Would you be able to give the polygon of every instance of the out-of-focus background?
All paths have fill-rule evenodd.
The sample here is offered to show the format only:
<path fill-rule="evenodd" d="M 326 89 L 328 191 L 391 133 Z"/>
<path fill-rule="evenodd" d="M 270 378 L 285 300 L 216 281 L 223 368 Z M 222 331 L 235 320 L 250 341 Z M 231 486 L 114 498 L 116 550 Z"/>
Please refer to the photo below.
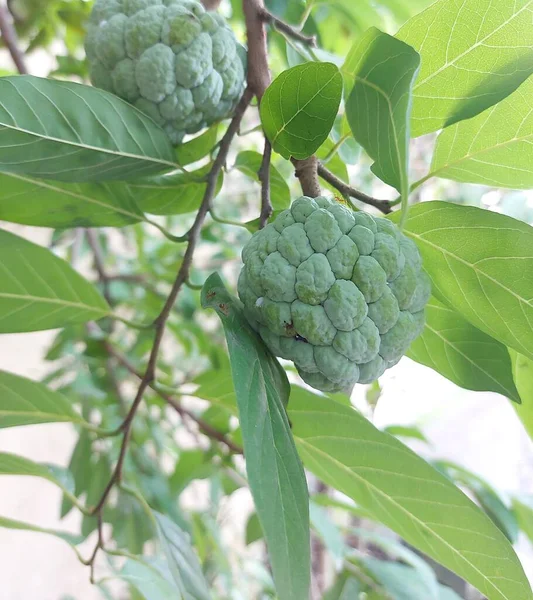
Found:
<path fill-rule="evenodd" d="M 454 461 L 490 483 L 505 501 L 516 496 L 533 496 L 533 446 L 508 400 L 495 394 L 468 392 L 457 387 L 431 370 L 405 358 L 381 378 L 377 407 L 370 411 L 368 397 L 374 392 L 366 386 L 356 387 L 352 401 L 380 428 L 399 425 L 418 428 L 428 441 L 403 439 L 425 458 Z M 68 546 L 55 538 L 30 532 L 0 529 L 0 600 L 94 600 L 102 598 L 101 592 L 90 585 L 88 572 Z M 76 2 L 51 3 L 23 2 L 11 2 L 14 12 L 35 11 L 43 14 L 22 43 L 31 50 L 26 57 L 29 73 L 45 76 L 59 67 L 59 76 L 76 76 L 76 70 L 84 57 L 79 47 L 80 23 L 54 28 L 47 12 L 62 10 L 76 15 Z M 61 492 L 51 484 L 29 477 L 3 477 L 0 481 L 0 515 L 36 524 L 45 528 L 78 531 L 81 526 L 80 514 L 74 511 L 60 520 Z M 0 451 L 15 453 L 36 461 L 68 466 L 77 435 L 71 425 L 53 424 L 0 430 Z M 460 186 L 446 181 L 422 187 L 416 201 L 440 198 L 462 202 L 506 213 L 529 222 L 533 221 L 533 195 L 526 193 L 506 193 L 477 186 Z M 58 332 L 48 332 L 0 336 L 0 368 L 36 380 L 46 377 L 52 364 L 43 360 Z M 245 529 L 252 507 L 249 493 L 242 487 L 212 508 L 230 559 L 234 554 L 260 560 L 264 549 L 256 545 L 244 546 Z M 391 191 L 373 180 L 368 173 L 368 163 L 351 165 L 349 171 L 354 182 L 361 181 L 376 197 L 391 197 Z M 226 185 L 223 198 L 238 195 L 244 205 L 256 205 L 257 187 L 236 178 Z M 53 231 L 47 229 L 2 223 L 3 227 L 46 247 L 52 242 Z M 210 506 L 210 489 L 204 482 L 196 482 L 187 491 L 182 502 L 193 507 Z M 515 547 L 533 583 L 533 547 L 522 533 Z M 413 144 L 413 168 L 424 172 L 429 140 L 422 139 Z M 14 70 L 7 50 L 0 50 L 0 70 L 4 74 Z M 80 549 L 85 556 L 93 549 L 95 532 Z M 258 564 L 240 559 L 239 568 L 254 570 Z M 129 594 L 117 583 L 118 594 L 127 599 Z M 244 138 L 237 143 L 246 148 L 252 138 Z M 95 277 L 82 261 L 80 270 L 86 269 L 88 277 Z M 223 3 L 222 10 L 230 14 L 230 3 Z M 467 591 L 472 599 L 480 597 Z"/>

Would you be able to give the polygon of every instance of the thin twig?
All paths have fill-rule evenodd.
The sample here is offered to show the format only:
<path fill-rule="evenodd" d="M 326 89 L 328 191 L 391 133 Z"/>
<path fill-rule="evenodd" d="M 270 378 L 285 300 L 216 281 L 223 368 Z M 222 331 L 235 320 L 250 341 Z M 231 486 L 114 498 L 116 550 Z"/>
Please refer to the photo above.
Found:
<path fill-rule="evenodd" d="M 110 479 L 99 501 L 92 511 L 93 516 L 101 513 L 115 484 L 121 483 L 126 454 L 131 436 L 132 424 L 145 392 L 154 383 L 156 366 L 167 322 L 181 288 L 188 278 L 194 254 L 203 224 L 209 212 L 210 206 L 216 191 L 216 182 L 226 160 L 232 140 L 236 134 L 244 114 L 254 94 L 247 88 L 235 110 L 233 118 L 221 142 L 219 152 L 212 166 L 206 181 L 207 185 L 201 205 L 194 222 L 188 233 L 188 245 L 172 288 L 161 312 L 154 322 L 155 335 L 147 366 L 144 375 L 140 376 L 141 381 L 137 393 L 129 411 L 120 428 L 123 438 L 117 463 Z"/>
<path fill-rule="evenodd" d="M 383 213 L 388 214 L 392 212 L 391 203 L 386 200 L 380 200 L 367 195 L 346 183 L 335 175 L 325 167 L 322 163 L 318 162 L 318 175 L 336 189 L 344 196 L 354 198 L 365 204 L 375 207 Z"/>
<path fill-rule="evenodd" d="M 28 74 L 24 56 L 19 47 L 19 43 L 17 35 L 13 25 L 9 11 L 3 0 L 0 0 L 0 34 L 8 50 L 17 69 L 20 74 Z"/>
<path fill-rule="evenodd" d="M 271 25 L 276 29 L 291 38 L 310 46 L 315 47 L 317 46 L 316 35 L 309 36 L 304 34 L 269 12 L 269 11 L 263 8 L 258 14 L 259 18 Z"/>
<path fill-rule="evenodd" d="M 273 211 L 271 200 L 271 193 L 270 178 L 272 147 L 266 136 L 262 161 L 258 174 L 261 185 L 261 210 L 259 224 L 259 228 L 262 229 L 267 223 Z"/>

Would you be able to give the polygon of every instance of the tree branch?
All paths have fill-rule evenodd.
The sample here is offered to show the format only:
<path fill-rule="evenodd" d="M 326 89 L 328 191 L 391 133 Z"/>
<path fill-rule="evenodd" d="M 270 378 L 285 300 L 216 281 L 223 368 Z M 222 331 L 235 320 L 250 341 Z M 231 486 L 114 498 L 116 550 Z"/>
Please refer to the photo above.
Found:
<path fill-rule="evenodd" d="M 268 139 L 265 136 L 265 142 L 262 162 L 258 174 L 259 179 L 261 183 L 261 210 L 259 224 L 259 229 L 262 229 L 267 224 L 268 220 L 272 214 L 273 210 L 271 202 L 271 192 L 270 179 L 272 147 Z"/>
<path fill-rule="evenodd" d="M 206 181 L 207 185 L 201 205 L 194 222 L 187 235 L 188 243 L 187 248 L 169 295 L 159 315 L 154 321 L 155 335 L 147 366 L 143 375 L 139 374 L 141 381 L 137 392 L 129 411 L 120 428 L 123 437 L 118 460 L 112 475 L 98 503 L 91 512 L 96 516 L 101 516 L 112 489 L 122 479 L 124 464 L 128 446 L 131 436 L 132 424 L 145 392 L 155 382 L 155 370 L 168 318 L 182 287 L 188 279 L 193 257 L 202 227 L 207 215 L 216 191 L 216 183 L 219 175 L 226 161 L 231 143 L 238 130 L 244 114 L 250 103 L 254 93 L 247 87 L 235 111 L 232 120 L 220 144 L 219 152 L 212 166 Z M 97 556 L 98 547 L 91 560 L 91 566 Z M 102 546 L 99 539 L 98 546 Z"/>
<path fill-rule="evenodd" d="M 295 176 L 299 179 L 304 195 L 313 198 L 317 197 L 321 195 L 321 190 L 318 178 L 318 161 L 315 155 L 303 160 L 292 159 L 292 162 L 295 168 Z"/>
<path fill-rule="evenodd" d="M 277 17 L 264 8 L 259 11 L 259 18 L 287 36 L 295 40 L 316 48 L 316 36 L 307 36 L 290 25 Z"/>
<path fill-rule="evenodd" d="M 0 0 L 0 34 L 8 50 L 17 69 L 20 74 L 28 74 L 24 56 L 20 49 L 17 35 L 12 22 L 11 16 L 6 5 L 3 0 Z"/>
<path fill-rule="evenodd" d="M 386 200 L 380 200 L 367 195 L 346 183 L 335 175 L 325 167 L 322 163 L 318 162 L 318 175 L 336 189 L 344 196 L 354 198 L 365 204 L 375 207 L 383 213 L 388 214 L 392 212 L 391 202 Z"/>
<path fill-rule="evenodd" d="M 97 230 L 93 229 L 86 229 L 85 231 L 88 244 L 92 251 L 94 263 L 94 267 L 97 273 L 103 289 L 103 293 L 104 297 L 110 306 L 112 305 L 112 300 L 109 287 L 110 281 L 105 269 L 105 261 L 103 252 L 100 243 Z"/>

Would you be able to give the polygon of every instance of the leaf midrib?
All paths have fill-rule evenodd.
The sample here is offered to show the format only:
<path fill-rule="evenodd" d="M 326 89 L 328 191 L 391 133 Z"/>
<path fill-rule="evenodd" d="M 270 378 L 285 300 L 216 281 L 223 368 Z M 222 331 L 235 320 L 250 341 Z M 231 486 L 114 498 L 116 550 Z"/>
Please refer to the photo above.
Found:
<path fill-rule="evenodd" d="M 98 312 L 104 314 L 108 314 L 107 310 L 93 306 L 75 302 L 67 301 L 57 298 L 53 298 L 29 295 L 0 292 L 0 298 L 27 300 L 34 302 L 54 304 L 76 308 L 81 308 L 86 309 L 91 312 Z"/>

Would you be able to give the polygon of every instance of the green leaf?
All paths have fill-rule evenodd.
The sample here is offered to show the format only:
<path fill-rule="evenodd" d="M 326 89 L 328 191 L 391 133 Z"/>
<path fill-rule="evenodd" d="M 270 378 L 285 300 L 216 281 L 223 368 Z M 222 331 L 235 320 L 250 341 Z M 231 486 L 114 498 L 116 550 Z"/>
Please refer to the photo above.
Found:
<path fill-rule="evenodd" d="M 24 332 L 51 329 L 102 318 L 111 312 L 108 305 L 93 286 L 72 269 L 68 263 L 54 255 L 48 250 L 8 232 L 0 230 L 0 333 Z"/>
<path fill-rule="evenodd" d="M 0 220 L 29 225 L 56 228 L 83 227 L 119 227 L 143 221 L 144 216 L 132 198 L 127 186 L 119 183 L 96 183 L 74 184 L 47 181 L 13 173 L 1 173 L 0 178 Z"/>
<path fill-rule="evenodd" d="M 127 582 L 137 590 L 145 600 L 181 600 L 182 596 L 163 574 L 158 566 L 140 558 L 135 560 L 130 557 L 126 562 L 119 574 L 120 578 Z"/>
<path fill-rule="evenodd" d="M 516 402 L 521 402 L 513 380 L 511 363 L 506 346 L 472 325 L 458 313 L 433 297 L 426 308 L 426 326 L 422 334 L 411 346 L 407 355 L 414 360 L 433 369 L 459 386 L 473 391 L 492 391 L 506 396 Z"/>
<path fill-rule="evenodd" d="M 109 460 L 106 455 L 100 454 L 95 463 L 90 464 L 90 478 L 87 487 L 87 492 L 85 501 L 85 505 L 90 509 L 94 508 L 98 503 L 111 477 L 111 470 L 109 464 Z M 97 528 L 98 522 L 96 516 L 85 515 L 82 522 L 82 535 L 87 537 Z M 104 516 L 107 517 L 106 511 L 104 511 Z"/>
<path fill-rule="evenodd" d="M 49 481 L 57 486 L 67 495 L 71 498 L 73 497 L 74 485 L 72 474 L 67 469 L 52 465 L 39 464 L 18 455 L 2 452 L 0 455 L 0 475 L 14 475 L 38 477 Z"/>
<path fill-rule="evenodd" d="M 176 172 L 169 175 L 158 176 L 132 183 L 127 186 L 135 198 L 140 208 L 145 212 L 156 215 L 172 215 L 183 214 L 196 211 L 200 207 L 207 185 L 204 180 L 212 167 L 208 165 L 190 173 Z M 216 194 L 221 190 L 223 182 L 223 174 L 221 173 L 217 181 Z"/>
<path fill-rule="evenodd" d="M 84 541 L 84 537 L 52 529 L 43 528 L 38 526 L 5 517 L 0 516 L 0 528 L 5 528 L 7 529 L 36 532 L 54 536 L 66 542 L 72 546 L 78 545 Z"/>
<path fill-rule="evenodd" d="M 533 542 L 533 498 L 513 498 L 513 503 L 512 505 L 518 521 L 519 525 L 521 531 L 526 534 L 532 544 Z"/>
<path fill-rule="evenodd" d="M 343 571 L 337 578 L 333 586 L 327 590 L 322 600 L 354 600 L 358 599 L 361 592 L 362 591 L 359 583 L 355 577 L 347 571 Z"/>
<path fill-rule="evenodd" d="M 460 122 L 444 130 L 438 137 L 430 172 L 422 181 L 432 176 L 436 176 L 461 182 L 478 183 L 491 186 L 518 189 L 530 189 L 533 185 L 533 78 L 530 78 L 513 94 L 498 104 L 472 119 Z"/>
<path fill-rule="evenodd" d="M 310 518 L 311 524 L 314 530 L 319 536 L 323 542 L 325 547 L 331 556 L 337 563 L 341 563 L 347 553 L 348 549 L 344 541 L 342 534 L 338 528 L 329 517 L 327 510 L 311 501 L 310 506 Z"/>
<path fill-rule="evenodd" d="M 428 443 L 430 443 L 421 430 L 416 427 L 403 426 L 397 425 L 391 425 L 383 429 L 385 432 L 398 437 L 402 438 L 414 439 Z"/>
<path fill-rule="evenodd" d="M 69 422 L 88 427 L 89 425 L 72 407 L 72 405 L 67 398 L 58 392 L 51 390 L 43 384 L 0 370 L 0 428 L 43 423 L 60 422 Z"/>
<path fill-rule="evenodd" d="M 533 361 L 512 349 L 508 349 L 511 359 L 514 380 L 521 400 L 521 404 L 512 404 L 529 436 L 533 441 Z"/>
<path fill-rule="evenodd" d="M 286 376 L 279 364 L 268 352 L 255 333 L 248 324 L 235 300 L 228 294 L 219 276 L 213 273 L 207 280 L 202 291 L 202 304 L 204 308 L 214 308 L 223 323 L 227 340 L 243 438 L 249 484 L 269 549 L 275 582 L 280 600 L 301 600 L 308 597 L 310 580 L 309 510 L 307 486 L 303 469 L 295 447 L 284 405 L 288 399 L 289 387 Z"/>
<path fill-rule="evenodd" d="M 187 142 L 183 143 L 176 147 L 176 156 L 178 164 L 182 166 L 186 166 L 200 160 L 209 154 L 215 147 L 217 141 L 219 125 L 215 124 L 200 135 Z"/>
<path fill-rule="evenodd" d="M 87 490 L 87 486 L 91 478 L 90 467 L 90 463 L 92 447 L 90 436 L 86 430 L 82 430 L 72 453 L 68 468 L 69 472 L 72 473 L 74 480 L 74 487 L 73 494 L 78 497 Z M 62 519 L 72 509 L 73 504 L 69 497 L 64 495 L 60 513 Z"/>
<path fill-rule="evenodd" d="M 311 62 L 288 69 L 279 75 L 265 92 L 260 106 L 261 119 L 265 134 L 272 144 L 274 150 L 286 158 L 305 159 L 312 155 L 327 138 L 333 126 L 340 104 L 342 93 L 342 77 L 337 67 L 331 63 Z"/>
<path fill-rule="evenodd" d="M 191 546 L 188 535 L 166 516 L 154 511 L 153 514 L 157 523 L 159 538 L 175 584 L 180 592 L 185 598 L 193 600 L 210 600 L 211 596 L 198 559 Z"/>
<path fill-rule="evenodd" d="M 439 593 L 437 589 L 430 591 L 421 577 L 419 572 L 414 568 L 400 564 L 371 558 L 364 558 L 364 566 L 369 570 L 372 575 L 383 587 L 390 596 L 392 600 L 440 600 L 434 593 Z"/>
<path fill-rule="evenodd" d="M 246 546 L 254 542 L 263 538 L 264 536 L 263 530 L 257 513 L 252 513 L 248 520 L 246 525 L 245 540 Z"/>
<path fill-rule="evenodd" d="M 353 409 L 293 386 L 289 412 L 296 442 L 306 466 L 324 482 L 350 497 L 372 514 L 374 518 L 394 530 L 409 543 L 455 572 L 475 586 L 491 600 L 531 600 L 533 594 L 519 561 L 507 539 L 485 514 L 445 477 L 390 435 L 380 431 Z"/>
<path fill-rule="evenodd" d="M 346 103 L 346 114 L 355 139 L 360 143 L 374 161 L 372 171 L 381 179 L 398 190 L 406 203 L 409 190 L 408 173 L 409 139 L 409 124 L 411 104 L 411 88 L 419 68 L 420 58 L 416 51 L 406 44 L 372 27 L 362 38 L 354 55 L 353 68 L 350 74 L 355 82 Z"/>
<path fill-rule="evenodd" d="M 424 267 L 432 281 L 434 294 L 474 325 L 489 335 L 533 359 L 533 278 L 523 276 L 533 270 L 533 227 L 504 215 L 474 207 L 457 205 L 444 202 L 425 202 L 412 207 L 404 232 L 416 242 L 423 257 Z"/>
<path fill-rule="evenodd" d="M 271 199 L 274 210 L 284 210 L 290 205 L 291 199 L 291 194 L 290 189 L 285 179 L 275 167 L 271 164 L 270 169 Z M 258 174 L 262 160 L 262 156 L 258 152 L 252 151 L 242 151 L 237 156 L 234 167 L 255 181 L 259 181 Z"/>
<path fill-rule="evenodd" d="M 420 74 L 413 91 L 412 135 L 417 136 L 434 131 L 475 115 L 500 101 L 516 89 L 533 71 L 533 29 L 531 25 L 531 1 L 527 0 L 491 2 L 487 0 L 464 0 L 459 4 L 454 0 L 440 0 L 406 23 L 398 33 L 397 37 L 415 48 L 421 54 L 422 64 Z"/>
<path fill-rule="evenodd" d="M 70 82 L 51 80 L 26 75 L 0 78 L 0 171 L 16 173 L 62 181 L 80 182 L 135 178 L 175 167 L 173 148 L 164 131 L 140 111 L 116 96 L 99 89 Z"/>

